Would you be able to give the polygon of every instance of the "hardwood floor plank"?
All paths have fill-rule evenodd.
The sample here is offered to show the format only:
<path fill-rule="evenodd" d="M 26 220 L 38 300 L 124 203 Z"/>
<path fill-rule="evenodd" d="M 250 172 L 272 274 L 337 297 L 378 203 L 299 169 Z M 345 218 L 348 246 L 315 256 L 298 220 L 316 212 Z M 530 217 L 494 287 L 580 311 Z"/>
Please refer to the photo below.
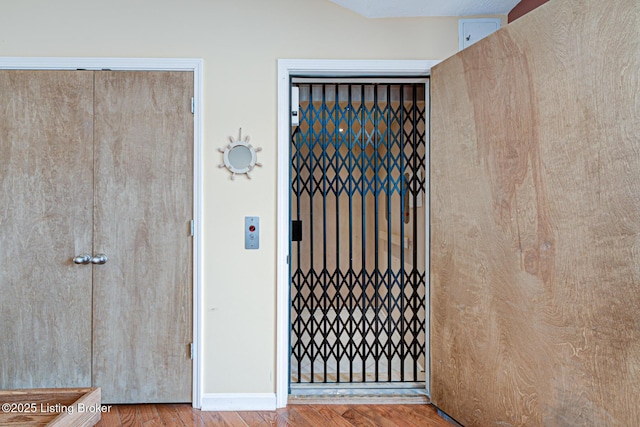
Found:
<path fill-rule="evenodd" d="M 355 405 L 352 409 L 361 415 L 376 426 L 381 427 L 406 427 L 406 425 L 402 420 L 402 424 L 399 424 L 400 420 L 387 412 L 386 415 L 384 410 L 377 410 L 385 405 Z"/>
<path fill-rule="evenodd" d="M 396 404 L 374 405 L 354 404 L 350 405 L 334 404 L 293 405 L 273 411 L 229 411 L 221 412 L 201 411 L 188 404 L 146 404 L 144 405 L 114 405 L 111 411 L 102 414 L 102 419 L 96 426 L 101 427 L 128 427 L 132 426 L 149 427 L 205 427 L 209 426 L 224 427 L 360 427 L 452 427 L 451 423 L 438 416 L 435 408 L 431 405 L 418 405 Z"/>
<path fill-rule="evenodd" d="M 342 417 L 348 421 L 352 424 L 357 427 L 379 427 L 373 422 L 369 420 L 361 414 L 355 409 L 359 405 L 349 405 L 346 410 L 342 413 Z"/>
<path fill-rule="evenodd" d="M 293 406 L 289 406 L 290 410 L 295 411 L 299 416 L 303 418 L 309 423 L 313 426 L 319 426 L 334 425 L 325 417 L 312 405 L 297 405 Z M 340 427 L 353 427 L 345 423 L 346 424 Z"/>
<path fill-rule="evenodd" d="M 287 406 L 289 407 L 278 409 L 276 412 L 276 417 L 275 421 L 274 426 L 284 426 L 307 427 L 316 427 L 310 423 L 303 417 L 299 414 L 293 406 Z"/>
<path fill-rule="evenodd" d="M 396 409 L 400 416 L 404 419 L 419 426 L 442 427 L 451 427 L 452 424 L 438 415 L 437 410 L 433 405 L 401 405 Z"/>
<path fill-rule="evenodd" d="M 165 426 L 170 427 L 184 427 L 184 425 L 180 419 L 176 410 L 175 405 L 171 404 L 163 404 L 161 405 L 156 405 L 160 418 Z"/>
<path fill-rule="evenodd" d="M 247 425 L 237 413 L 233 412 L 221 412 L 220 414 L 227 424 L 228 424 L 233 427 L 247 427 Z"/>
<path fill-rule="evenodd" d="M 314 409 L 323 417 L 328 420 L 327 426 L 344 427 L 354 427 L 354 425 L 345 419 L 337 412 L 330 407 L 336 405 L 307 405 Z"/>
<path fill-rule="evenodd" d="M 333 412 L 334 412 L 341 416 L 347 411 L 351 408 L 351 405 L 336 404 L 330 404 L 328 405 L 319 405 L 317 406 L 322 406 Z"/>
<path fill-rule="evenodd" d="M 101 414 L 101 419 L 97 426 L 100 427 L 121 427 L 122 425 L 119 415 L 118 410 L 118 406 L 113 405 L 110 410 Z"/>
<path fill-rule="evenodd" d="M 204 411 L 200 414 L 205 425 L 214 425 L 224 427 L 229 427 L 230 425 L 224 421 L 224 419 L 220 416 L 218 412 Z M 244 424 L 241 424 L 242 427 L 245 427 Z"/>
<path fill-rule="evenodd" d="M 159 427 L 163 426 L 163 425 L 155 404 L 143 404 L 141 405 L 136 405 L 140 421 L 144 427 Z"/>
<path fill-rule="evenodd" d="M 260 427 L 271 426 L 271 424 L 266 421 L 257 411 L 238 411 L 237 413 L 242 419 L 249 427 Z"/>
<path fill-rule="evenodd" d="M 192 427 L 205 427 L 205 424 L 201 416 L 201 411 L 195 409 L 189 404 L 176 404 L 175 407 L 179 418 L 185 426 Z"/>
<path fill-rule="evenodd" d="M 404 407 L 411 411 L 416 411 L 428 405 L 377 405 L 372 408 L 383 417 L 387 419 L 394 420 L 395 423 L 401 422 L 404 427 L 419 427 L 432 426 L 431 422 L 427 419 L 421 418 L 417 422 L 414 416 L 411 418 L 404 416 Z"/>
<path fill-rule="evenodd" d="M 233 412 L 220 412 L 204 411 L 200 413 L 205 425 L 209 426 L 232 427 L 247 427 L 246 423 L 238 416 Z M 223 416 L 225 413 L 227 417 Z"/>
<path fill-rule="evenodd" d="M 137 408 L 135 405 L 119 405 L 117 408 L 120 419 L 122 424 L 133 427 L 142 427 L 142 424 L 139 418 Z"/>
<path fill-rule="evenodd" d="M 261 416 L 270 426 L 277 425 L 277 419 L 278 415 L 277 411 L 260 411 L 256 413 Z"/>

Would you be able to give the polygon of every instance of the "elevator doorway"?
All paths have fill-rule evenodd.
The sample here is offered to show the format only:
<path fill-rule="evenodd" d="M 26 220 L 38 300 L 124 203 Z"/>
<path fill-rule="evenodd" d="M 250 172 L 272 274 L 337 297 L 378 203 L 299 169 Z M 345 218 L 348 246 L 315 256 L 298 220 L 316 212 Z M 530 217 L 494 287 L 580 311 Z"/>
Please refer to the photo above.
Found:
<path fill-rule="evenodd" d="M 291 126 L 290 207 L 291 232 L 290 261 L 290 392 L 343 388 L 424 390 L 426 363 L 426 221 L 425 172 L 427 149 L 427 81 L 423 78 L 350 79 L 293 77 L 290 88 L 298 94 L 297 123 Z"/>

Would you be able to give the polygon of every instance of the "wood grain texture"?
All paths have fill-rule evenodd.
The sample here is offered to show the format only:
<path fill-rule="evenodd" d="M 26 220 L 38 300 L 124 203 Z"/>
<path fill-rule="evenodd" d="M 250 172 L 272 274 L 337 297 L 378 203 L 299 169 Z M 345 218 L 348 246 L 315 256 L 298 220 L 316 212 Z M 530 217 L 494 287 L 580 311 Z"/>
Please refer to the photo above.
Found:
<path fill-rule="evenodd" d="M 91 250 L 92 158 L 92 73 L 71 71 L 28 71 L 2 70 L 0 74 L 0 372 L 0 388 L 75 387 L 90 385 L 91 323 L 77 319 L 90 319 L 91 301 L 91 267 L 72 264 L 72 257 Z"/>
<path fill-rule="evenodd" d="M 108 403 L 161 402 L 191 402 L 192 365 L 188 351 L 192 336 L 192 239 L 189 234 L 193 200 L 193 117 L 189 108 L 193 91 L 193 74 L 184 72 L 95 72 L 95 114 L 96 120 L 94 253 L 105 253 L 109 258 L 107 264 L 94 267 L 93 346 L 93 383 L 102 388 L 103 401 Z"/>
<path fill-rule="evenodd" d="M 432 402 L 467 426 L 625 426 L 640 425 L 640 325 L 638 316 L 640 272 L 640 187 L 637 180 L 640 169 L 640 4 L 634 0 L 615 0 L 608 2 L 554 0 L 432 69 L 431 206 L 431 285 Z"/>
<path fill-rule="evenodd" d="M 384 426 L 393 427 L 449 427 L 453 425 L 438 416 L 434 407 L 430 405 L 294 405 L 273 411 L 210 412 L 197 410 L 186 404 L 150 404 L 146 405 L 115 405 L 109 413 L 104 413 L 101 421 L 96 426 L 101 427 L 139 426 L 198 426 L 255 427 L 262 426 L 329 427 Z M 143 414 L 154 413 L 152 418 L 145 418 Z"/>
<path fill-rule="evenodd" d="M 69 426 L 76 427 L 91 427 L 97 424 L 101 418 L 103 406 L 101 404 L 101 395 L 100 388 L 91 387 L 93 388 L 77 389 L 78 397 L 70 406 L 67 410 L 60 413 L 48 424 L 48 427 L 65 427 Z M 57 392 L 53 392 L 54 397 Z M 108 407 L 103 408 L 108 410 Z"/>
<path fill-rule="evenodd" d="M 92 427 L 100 420 L 101 412 L 89 409 L 100 407 L 100 388 L 40 388 L 33 389 L 0 390 L 0 402 L 3 406 L 0 412 L 0 426 L 27 427 L 39 426 L 60 427 L 66 426 L 81 427 Z M 10 404 L 9 408 L 5 408 L 4 404 Z"/>
<path fill-rule="evenodd" d="M 540 6 L 547 2 L 549 0 L 521 0 L 508 14 L 508 23 L 512 22 L 521 17 Z"/>

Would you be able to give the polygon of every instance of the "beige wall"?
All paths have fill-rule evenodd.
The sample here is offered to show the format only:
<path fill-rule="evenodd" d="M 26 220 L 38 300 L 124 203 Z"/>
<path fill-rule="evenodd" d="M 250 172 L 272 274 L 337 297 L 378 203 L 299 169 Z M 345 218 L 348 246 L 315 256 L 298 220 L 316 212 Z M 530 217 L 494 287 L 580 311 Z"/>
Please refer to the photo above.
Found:
<path fill-rule="evenodd" d="M 444 59 L 457 51 L 457 18 L 365 19 L 326 0 L 36 0 L 3 1 L 0 10 L 0 56 L 121 57 L 191 57 L 204 59 L 204 326 L 204 393 L 271 392 L 275 390 L 275 356 L 276 134 L 276 62 L 278 58 L 357 59 Z M 228 135 L 236 135 L 240 127 L 256 146 L 264 147 L 258 158 L 265 166 L 256 170 L 252 182 L 241 177 L 232 183 L 225 171 L 217 169 L 222 157 L 217 149 L 226 144 Z M 243 245 L 243 219 L 245 215 L 260 215 L 262 228 L 260 251 L 245 251 Z"/>

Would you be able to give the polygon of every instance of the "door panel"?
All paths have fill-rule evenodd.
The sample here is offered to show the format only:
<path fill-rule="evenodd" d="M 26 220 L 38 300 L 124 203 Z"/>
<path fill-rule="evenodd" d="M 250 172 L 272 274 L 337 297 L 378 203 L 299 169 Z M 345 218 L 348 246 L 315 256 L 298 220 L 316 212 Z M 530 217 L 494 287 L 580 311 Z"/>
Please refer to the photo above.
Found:
<path fill-rule="evenodd" d="M 640 270 L 640 184 L 640 130 L 639 89 L 640 3 L 634 0 L 614 0 L 607 2 L 580 1 L 574 2 L 552 1 L 432 69 L 431 206 L 431 328 L 432 402 L 466 426 L 508 425 L 589 426 L 597 425 L 620 426 L 640 425 L 640 329 L 638 321 Z"/>
<path fill-rule="evenodd" d="M 74 255 L 91 252 L 92 193 L 93 83 L 92 72 L 70 71 L 6 71 L 0 71 L 0 349 L 0 388 L 71 387 L 89 386 L 91 381 L 91 322 L 91 266 L 77 265 L 72 262 Z"/>
<path fill-rule="evenodd" d="M 192 339 L 192 247 L 189 222 L 192 218 L 193 144 L 193 118 L 190 108 L 193 91 L 193 73 L 183 72 L 95 72 L 95 104 L 96 124 L 94 253 L 105 253 L 108 258 L 107 264 L 94 266 L 93 352 L 93 384 L 102 388 L 103 401 L 113 403 L 156 402 L 190 402 L 192 369 L 187 347 Z"/>

